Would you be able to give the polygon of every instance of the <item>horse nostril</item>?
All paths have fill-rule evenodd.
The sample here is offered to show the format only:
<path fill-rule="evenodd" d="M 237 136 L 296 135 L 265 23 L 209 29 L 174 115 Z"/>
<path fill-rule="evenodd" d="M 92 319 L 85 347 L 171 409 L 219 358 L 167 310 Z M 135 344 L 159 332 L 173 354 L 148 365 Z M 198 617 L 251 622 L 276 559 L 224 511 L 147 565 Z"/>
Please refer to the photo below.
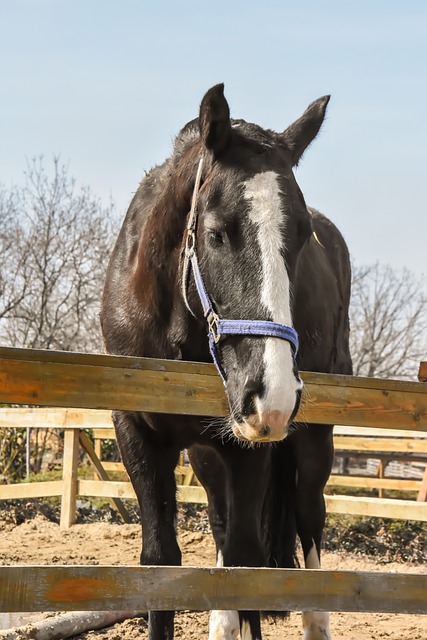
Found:
<path fill-rule="evenodd" d="M 247 381 L 244 390 L 242 409 L 242 416 L 248 416 L 257 414 L 256 399 L 260 397 L 264 393 L 264 388 L 262 383 L 251 379 Z"/>
<path fill-rule="evenodd" d="M 260 434 L 262 436 L 267 436 L 269 435 L 271 430 L 269 425 L 265 425 L 261 431 Z"/>
<path fill-rule="evenodd" d="M 256 396 L 251 393 L 247 393 L 245 397 L 243 402 L 242 411 L 242 415 L 246 417 L 255 415 L 257 414 L 256 403 Z"/>

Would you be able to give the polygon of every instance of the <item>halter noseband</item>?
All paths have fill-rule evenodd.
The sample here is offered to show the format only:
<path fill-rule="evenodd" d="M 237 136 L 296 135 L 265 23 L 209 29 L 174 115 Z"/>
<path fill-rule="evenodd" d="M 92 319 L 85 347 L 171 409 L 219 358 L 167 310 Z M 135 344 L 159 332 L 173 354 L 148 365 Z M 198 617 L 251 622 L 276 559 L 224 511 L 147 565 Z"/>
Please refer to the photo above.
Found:
<path fill-rule="evenodd" d="M 226 373 L 221 363 L 218 344 L 225 335 L 244 335 L 272 337 L 283 339 L 290 343 L 294 359 L 298 351 L 298 335 L 293 327 L 266 320 L 237 320 L 221 319 L 217 314 L 206 290 L 198 262 L 196 249 L 197 205 L 197 199 L 200 187 L 204 159 L 202 155 L 199 162 L 192 199 L 191 209 L 188 218 L 183 270 L 182 285 L 183 298 L 187 308 L 194 317 L 194 314 L 188 302 L 187 292 L 190 273 L 192 267 L 196 287 L 203 310 L 204 315 L 208 325 L 208 331 L 209 347 L 213 360 L 225 385 L 226 382 Z"/>

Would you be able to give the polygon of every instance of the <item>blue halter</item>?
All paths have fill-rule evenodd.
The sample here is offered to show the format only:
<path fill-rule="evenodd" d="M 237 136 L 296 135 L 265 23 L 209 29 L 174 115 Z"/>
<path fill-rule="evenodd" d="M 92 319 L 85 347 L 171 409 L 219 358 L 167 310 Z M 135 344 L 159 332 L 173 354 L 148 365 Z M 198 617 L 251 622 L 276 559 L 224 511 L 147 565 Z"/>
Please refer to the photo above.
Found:
<path fill-rule="evenodd" d="M 298 335 L 293 327 L 266 320 L 237 320 L 221 319 L 216 312 L 206 290 L 198 262 L 196 249 L 197 203 L 197 197 L 200 186 L 203 164 L 203 156 L 199 163 L 187 228 L 187 233 L 184 257 L 183 282 L 183 297 L 188 310 L 194 315 L 189 305 L 187 297 L 187 290 L 190 273 L 190 267 L 192 268 L 196 287 L 208 327 L 209 348 L 214 362 L 225 385 L 226 382 L 226 372 L 221 363 L 218 344 L 226 335 L 247 335 L 279 338 L 288 341 L 291 347 L 294 359 L 298 351 Z"/>

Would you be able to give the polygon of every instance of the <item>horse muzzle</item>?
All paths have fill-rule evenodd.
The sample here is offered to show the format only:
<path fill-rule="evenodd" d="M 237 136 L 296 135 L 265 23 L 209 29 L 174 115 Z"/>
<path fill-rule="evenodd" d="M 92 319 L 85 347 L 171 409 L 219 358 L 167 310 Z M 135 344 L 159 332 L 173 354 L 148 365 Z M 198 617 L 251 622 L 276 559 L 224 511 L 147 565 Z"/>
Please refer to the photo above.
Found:
<path fill-rule="evenodd" d="M 289 414 L 278 410 L 274 410 L 250 415 L 244 418 L 242 422 L 238 422 L 234 421 L 232 428 L 234 435 L 239 439 L 251 442 L 266 442 L 279 441 L 284 439 L 288 432 Z"/>
<path fill-rule="evenodd" d="M 287 409 L 275 410 L 268 409 L 257 398 L 252 405 L 255 410 L 252 414 L 240 416 L 240 420 L 234 419 L 232 427 L 233 432 L 236 438 L 246 441 L 253 442 L 270 442 L 283 440 L 288 434 L 289 426 L 297 415 L 300 405 L 302 393 L 302 384 L 299 380 L 300 387 L 296 390 L 293 404 L 288 405 Z"/>

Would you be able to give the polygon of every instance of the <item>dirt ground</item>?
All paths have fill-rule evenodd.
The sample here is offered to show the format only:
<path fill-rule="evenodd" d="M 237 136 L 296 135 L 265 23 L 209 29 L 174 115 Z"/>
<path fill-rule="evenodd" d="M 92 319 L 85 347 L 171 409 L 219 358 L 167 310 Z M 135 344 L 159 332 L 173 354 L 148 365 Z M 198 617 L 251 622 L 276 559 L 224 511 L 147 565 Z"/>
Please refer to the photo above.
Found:
<path fill-rule="evenodd" d="M 17 526 L 0 518 L 0 564 L 137 564 L 141 541 L 140 528 L 137 524 L 127 525 L 96 523 L 76 525 L 69 530 L 61 532 L 58 525 L 49 521 L 42 514 Z M 375 614 L 331 613 L 331 627 L 333 639 L 350 640 L 427 640 L 427 616 Z M 425 573 L 427 578 L 427 566 L 410 563 L 390 563 L 385 566 L 365 557 L 339 553 L 324 553 L 322 564 L 327 569 L 387 571 Z M 206 566 L 215 564 L 215 554 L 213 540 L 209 534 L 197 531 L 181 531 L 180 542 L 183 553 L 183 563 L 188 566 L 195 565 Z M 143 618 L 124 622 L 108 629 L 81 635 L 78 640 L 143 640 L 147 638 L 146 625 Z M 175 625 L 177 640 L 192 640 L 207 638 L 208 613 L 178 613 Z M 273 622 L 263 621 L 263 637 L 267 640 L 295 640 L 301 638 L 301 617 L 299 613 L 292 613 L 287 621 Z"/>

